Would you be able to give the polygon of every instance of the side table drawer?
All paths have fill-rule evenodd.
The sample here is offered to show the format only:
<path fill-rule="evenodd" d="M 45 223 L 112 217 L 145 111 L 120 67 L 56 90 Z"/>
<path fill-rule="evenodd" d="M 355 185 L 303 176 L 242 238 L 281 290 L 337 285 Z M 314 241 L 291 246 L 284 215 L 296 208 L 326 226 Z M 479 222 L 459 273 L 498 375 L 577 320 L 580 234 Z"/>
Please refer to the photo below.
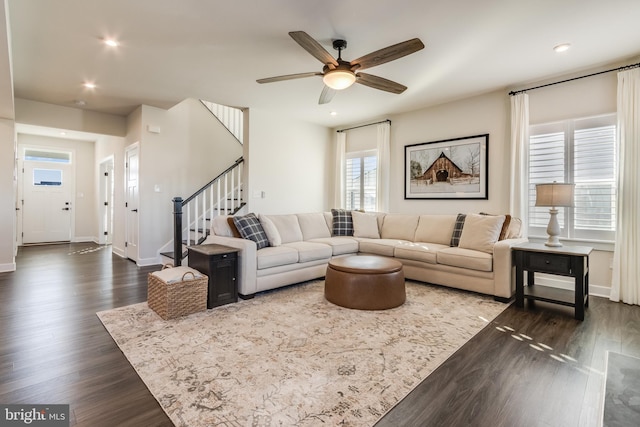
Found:
<path fill-rule="evenodd" d="M 237 258 L 237 252 L 230 252 L 232 253 L 217 254 L 213 255 L 209 255 L 209 260 L 213 262 L 213 261 L 234 260 Z"/>
<path fill-rule="evenodd" d="M 571 275 L 571 256 L 553 254 L 530 252 L 525 253 L 524 268 L 527 269 L 532 269 L 539 272 L 556 274 Z"/>

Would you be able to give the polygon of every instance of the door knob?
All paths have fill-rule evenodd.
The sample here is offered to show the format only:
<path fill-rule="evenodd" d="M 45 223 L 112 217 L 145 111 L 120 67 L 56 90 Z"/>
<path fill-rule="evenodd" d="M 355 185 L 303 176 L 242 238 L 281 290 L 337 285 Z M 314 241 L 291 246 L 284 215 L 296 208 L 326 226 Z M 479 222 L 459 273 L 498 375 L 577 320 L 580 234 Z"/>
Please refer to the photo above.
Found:
<path fill-rule="evenodd" d="M 68 211 L 71 209 L 67 207 L 63 208 L 62 209 L 62 210 L 67 211 Z"/>
<path fill-rule="evenodd" d="M 130 211 L 134 212 L 138 212 L 138 209 L 133 209 Z"/>

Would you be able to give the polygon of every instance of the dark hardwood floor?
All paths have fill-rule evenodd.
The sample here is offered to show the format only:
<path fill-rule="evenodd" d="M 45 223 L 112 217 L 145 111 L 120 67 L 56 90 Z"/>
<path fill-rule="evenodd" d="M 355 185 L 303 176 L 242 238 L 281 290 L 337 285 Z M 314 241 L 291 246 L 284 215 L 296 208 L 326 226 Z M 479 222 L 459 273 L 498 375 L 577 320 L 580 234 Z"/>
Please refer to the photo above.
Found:
<path fill-rule="evenodd" d="M 0 403 L 70 404 L 72 426 L 172 426 L 170 421 L 120 351 L 95 315 L 99 311 L 145 301 L 147 273 L 159 267 L 138 268 L 133 262 L 112 255 L 110 247 L 81 243 L 20 248 L 16 272 L 0 273 Z M 376 426 L 589 426 L 598 424 L 603 390 L 606 350 L 640 357 L 640 307 L 613 303 L 603 298 L 592 298 L 584 322 L 574 320 L 568 308 L 537 303 L 535 308 L 518 309 L 512 306 L 443 364 L 406 398 L 380 421 Z"/>
<path fill-rule="evenodd" d="M 139 302 L 146 300 L 146 275 L 159 267 L 139 268 L 131 261 L 112 255 L 111 248 L 92 244 L 63 244 L 59 245 L 20 247 L 17 259 L 17 272 L 0 273 L 0 403 L 70 404 L 71 426 L 169 426 L 173 425 L 132 368 L 97 318 L 96 312 Z"/>

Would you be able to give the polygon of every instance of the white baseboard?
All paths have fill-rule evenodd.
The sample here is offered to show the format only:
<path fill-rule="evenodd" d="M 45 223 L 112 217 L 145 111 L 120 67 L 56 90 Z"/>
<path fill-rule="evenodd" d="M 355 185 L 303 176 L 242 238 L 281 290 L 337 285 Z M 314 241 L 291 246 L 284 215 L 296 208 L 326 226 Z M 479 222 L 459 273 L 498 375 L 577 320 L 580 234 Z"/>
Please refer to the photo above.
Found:
<path fill-rule="evenodd" d="M 160 265 L 162 264 L 162 260 L 159 256 L 158 257 L 139 259 L 136 264 L 139 266 L 144 267 L 142 266 Z"/>
<path fill-rule="evenodd" d="M 122 258 L 125 258 L 125 254 L 124 249 L 116 247 L 117 246 L 112 245 L 112 252 L 116 255 Z"/>
<path fill-rule="evenodd" d="M 573 291 L 575 288 L 575 283 L 573 278 L 564 278 L 557 276 L 536 273 L 536 284 Z M 599 297 L 609 298 L 611 290 L 611 287 L 589 284 L 589 295 Z"/>
<path fill-rule="evenodd" d="M 97 239 L 93 236 L 81 236 L 77 237 L 74 237 L 72 240 L 73 243 L 82 243 L 91 242 L 96 243 L 97 241 Z"/>
<path fill-rule="evenodd" d="M 16 263 L 14 262 L 12 263 L 0 264 L 0 272 L 11 272 L 16 271 Z"/>

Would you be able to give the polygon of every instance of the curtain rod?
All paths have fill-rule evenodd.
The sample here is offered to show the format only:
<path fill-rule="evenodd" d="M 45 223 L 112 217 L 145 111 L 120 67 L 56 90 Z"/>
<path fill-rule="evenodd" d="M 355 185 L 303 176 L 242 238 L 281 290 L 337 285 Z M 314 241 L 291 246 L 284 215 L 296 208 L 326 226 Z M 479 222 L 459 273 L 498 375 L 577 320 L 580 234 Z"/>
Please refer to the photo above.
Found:
<path fill-rule="evenodd" d="M 338 133 L 347 131 L 368 126 L 379 124 L 387 122 L 390 124 L 391 124 L 391 120 L 388 119 L 377 122 L 371 123 L 344 129 L 337 130 Z"/>
<path fill-rule="evenodd" d="M 537 89 L 554 85 L 568 82 L 585 78 L 607 73 L 611 72 L 618 71 L 626 70 L 640 67 L 640 63 L 635 63 L 637 64 L 633 64 L 620 67 L 603 71 L 590 74 L 578 77 L 568 79 L 552 83 L 542 85 L 530 88 L 514 91 L 509 92 L 509 96 L 513 96 L 531 90 Z"/>

